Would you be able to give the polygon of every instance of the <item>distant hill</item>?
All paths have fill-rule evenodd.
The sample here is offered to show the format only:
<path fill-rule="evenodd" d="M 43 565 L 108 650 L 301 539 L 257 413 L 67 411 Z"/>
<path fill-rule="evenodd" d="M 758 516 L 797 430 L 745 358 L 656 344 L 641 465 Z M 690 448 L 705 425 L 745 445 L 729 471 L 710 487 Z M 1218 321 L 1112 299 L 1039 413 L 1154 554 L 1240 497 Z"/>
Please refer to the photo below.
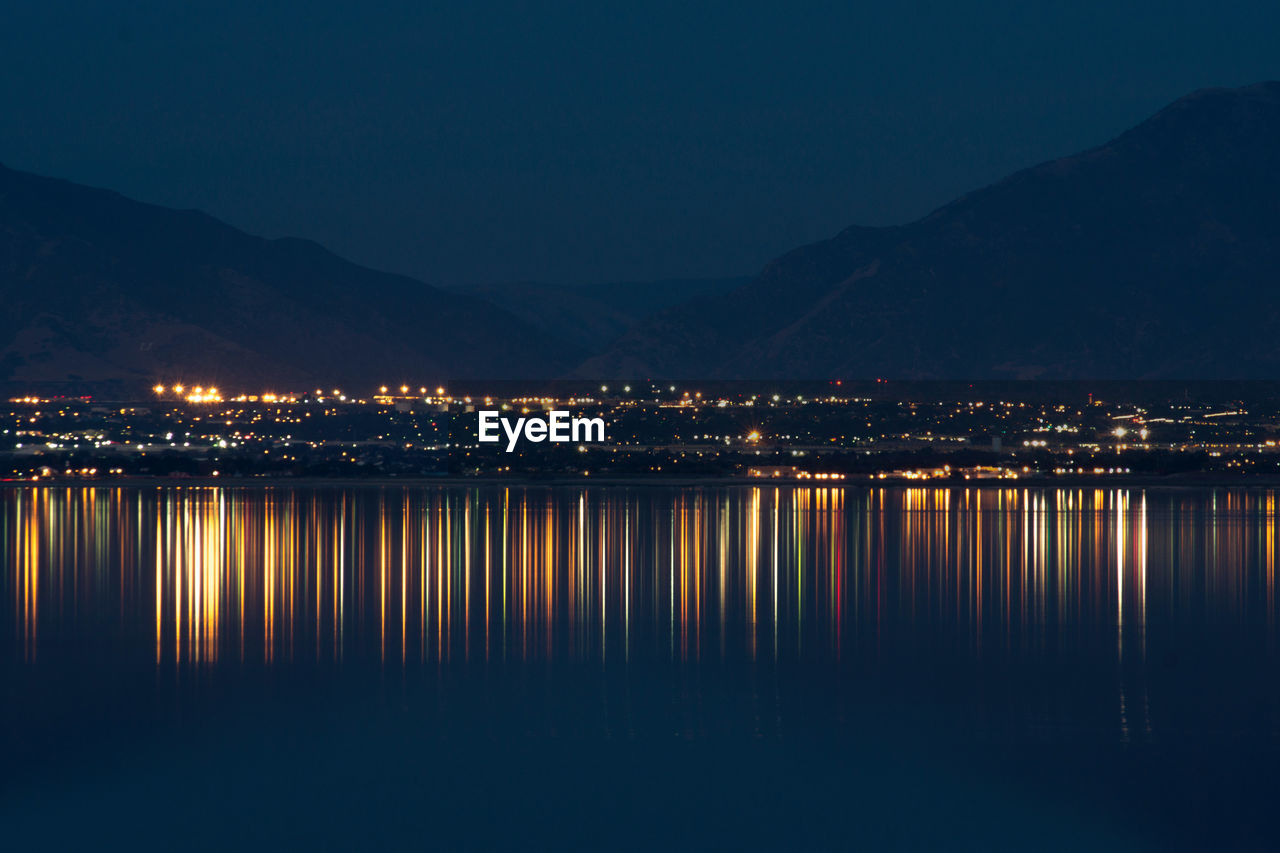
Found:
<path fill-rule="evenodd" d="M 157 381 L 199 383 L 247 388 L 331 386 L 370 389 L 379 383 L 424 383 L 465 376 L 549 376 L 562 371 L 587 354 L 474 296 L 445 291 L 405 277 L 378 272 L 345 261 L 313 243 L 296 239 L 269 240 L 251 236 L 200 212 L 174 210 L 133 201 L 117 194 L 0 167 L 0 385 L 80 393 L 85 390 L 137 390 Z"/>
<path fill-rule="evenodd" d="M 432 383 L 451 378 L 542 378 L 566 374 L 597 377 L 1004 379 L 1277 378 L 1280 367 L 1280 82 L 1192 93 L 1097 149 L 1036 166 L 956 200 L 915 223 L 889 228 L 854 228 L 781 257 L 753 279 L 610 284 L 584 287 L 523 283 L 451 291 L 354 265 L 305 240 L 255 238 L 204 214 L 137 203 L 118 194 L 0 168 L 0 386 L 71 393 L 140 390 L 158 381 L 245 388 Z"/>
<path fill-rule="evenodd" d="M 593 353 L 601 352 L 629 329 L 661 310 L 708 294 L 725 293 L 748 282 L 748 277 L 709 279 L 675 279 L 646 282 L 620 282 L 603 284 L 571 285 L 534 282 L 487 284 L 457 289 L 462 293 L 478 296 L 519 317 L 547 334 L 556 336 L 566 344 Z"/>
<path fill-rule="evenodd" d="M 881 228 L 850 228 L 829 240 L 800 248 L 771 263 L 758 277 L 726 294 L 713 294 L 669 308 L 630 330 L 608 350 L 578 367 L 578 375 L 619 377 L 1176 378 L 1275 378 L 1280 369 L 1280 82 L 1191 93 L 1102 147 L 1031 168 L 963 197 L 910 225 Z"/>

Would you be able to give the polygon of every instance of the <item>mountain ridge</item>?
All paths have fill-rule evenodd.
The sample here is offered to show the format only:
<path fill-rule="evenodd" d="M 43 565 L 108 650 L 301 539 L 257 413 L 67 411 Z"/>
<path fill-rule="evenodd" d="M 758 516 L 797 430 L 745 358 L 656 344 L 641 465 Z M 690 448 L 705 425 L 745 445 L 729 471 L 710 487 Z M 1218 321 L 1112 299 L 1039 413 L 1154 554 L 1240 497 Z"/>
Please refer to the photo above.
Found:
<path fill-rule="evenodd" d="M 1280 372 L 1280 308 L 1274 292 L 1280 265 L 1280 81 L 1203 90 L 1183 96 L 1101 146 L 1035 165 L 959 197 L 911 223 L 880 227 L 854 226 L 781 255 L 750 279 L 575 287 L 530 284 L 448 289 L 357 265 L 304 238 L 257 238 L 196 209 L 175 210 L 132 200 L 120 193 L 0 168 L 0 384 L 25 388 L 144 388 L 155 382 L 284 387 L 432 383 L 451 378 L 790 378 L 1013 379 L 1272 378 Z"/>
<path fill-rule="evenodd" d="M 331 383 L 433 382 L 457 376 L 555 374 L 584 354 L 545 338 L 532 326 L 478 298 L 450 292 L 406 277 L 363 268 L 306 239 L 255 237 L 196 209 L 177 210 L 135 201 L 119 193 L 0 167 L 0 295 L 8 307 L 0 321 L 0 383 L 33 387 L 144 387 L 155 381 L 304 387 Z"/>
<path fill-rule="evenodd" d="M 610 350 L 579 365 L 577 375 L 636 377 L 811 378 L 892 376 L 898 378 L 1177 378 L 1273 376 L 1280 368 L 1280 351 L 1257 342 L 1280 332 L 1275 302 L 1264 298 L 1280 264 L 1274 233 L 1280 233 L 1280 168 L 1271 152 L 1280 138 L 1280 83 L 1267 82 L 1237 89 L 1204 89 L 1183 97 L 1103 145 L 1025 169 L 966 194 L 909 224 L 874 228 L 850 226 L 828 240 L 796 248 L 767 265 L 755 279 L 727 295 L 693 306 L 674 306 L 624 335 Z M 1194 341 L 1207 351 L 1193 357 L 1182 350 Z M 1208 306 L 1195 295 L 1214 293 Z"/>

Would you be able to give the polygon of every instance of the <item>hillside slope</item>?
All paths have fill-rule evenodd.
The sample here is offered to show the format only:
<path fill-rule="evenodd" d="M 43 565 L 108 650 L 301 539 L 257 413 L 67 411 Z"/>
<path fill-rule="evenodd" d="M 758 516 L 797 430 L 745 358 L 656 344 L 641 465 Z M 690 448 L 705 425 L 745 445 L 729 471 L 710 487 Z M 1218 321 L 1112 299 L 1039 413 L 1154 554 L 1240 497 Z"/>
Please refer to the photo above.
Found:
<path fill-rule="evenodd" d="M 957 200 L 915 223 L 889 228 L 849 228 L 832 239 L 795 250 L 772 263 L 756 279 L 732 292 L 672 308 L 631 330 L 606 352 L 577 368 L 583 376 L 719 377 L 1078 378 L 1257 378 L 1280 374 L 1280 85 L 1273 82 L 1236 89 L 1204 90 L 1183 98 L 1102 147 L 1031 168 Z"/>
<path fill-rule="evenodd" d="M 269 240 L 251 236 L 204 214 L 137 203 L 114 193 L 0 168 L 0 361 L 0 382 L 23 387 L 136 389 L 157 381 L 188 381 L 247 387 L 371 386 L 381 382 L 434 382 L 456 376 L 543 376 L 558 373 L 583 355 L 478 298 L 445 291 L 405 277 L 378 272 L 347 262 L 313 243 L 295 239 Z"/>

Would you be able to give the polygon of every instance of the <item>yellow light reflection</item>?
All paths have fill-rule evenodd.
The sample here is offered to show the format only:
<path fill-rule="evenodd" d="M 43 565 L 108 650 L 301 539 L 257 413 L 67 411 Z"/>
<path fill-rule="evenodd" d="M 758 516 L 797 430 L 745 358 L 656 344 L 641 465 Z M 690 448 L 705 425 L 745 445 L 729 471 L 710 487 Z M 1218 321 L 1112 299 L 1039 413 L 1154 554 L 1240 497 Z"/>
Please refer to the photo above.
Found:
<path fill-rule="evenodd" d="M 1123 489 L 760 487 L 641 492 L 602 489 L 388 488 L 372 490 L 80 487 L 14 487 L 0 496 L 0 550 L 4 599 L 22 655 L 35 660 L 43 638 L 78 619 L 146 627 L 145 655 L 161 667 L 237 661 L 341 660 L 350 653 L 370 653 L 392 665 L 467 659 L 623 660 L 643 653 L 680 661 L 712 656 L 780 657 L 876 648 L 891 625 L 942 631 L 972 653 L 1040 651 L 1090 632 L 1111 637 L 1121 666 L 1147 658 L 1147 626 L 1192 609 L 1198 616 L 1239 622 L 1249 607 L 1265 607 L 1267 626 L 1275 624 L 1276 509 L 1273 491 L 1223 490 L 1213 496 Z M 1147 728 L 1144 687 L 1121 683 L 1120 724 L 1127 734 Z"/>

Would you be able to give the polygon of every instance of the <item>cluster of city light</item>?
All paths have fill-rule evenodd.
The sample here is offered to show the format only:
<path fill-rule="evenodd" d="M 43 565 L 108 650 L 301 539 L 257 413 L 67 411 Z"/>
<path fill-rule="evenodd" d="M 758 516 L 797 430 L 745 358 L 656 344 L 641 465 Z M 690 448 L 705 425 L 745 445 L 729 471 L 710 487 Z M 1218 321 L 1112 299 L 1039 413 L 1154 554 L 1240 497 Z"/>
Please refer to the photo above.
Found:
<path fill-rule="evenodd" d="M 919 480 L 946 478 L 950 476 L 952 471 L 952 467 L 948 464 L 941 467 L 925 469 L 898 470 L 869 475 L 871 479 L 896 479 Z"/>
<path fill-rule="evenodd" d="M 269 392 L 258 395 L 241 395 L 232 399 L 232 402 L 245 403 L 255 403 L 259 402 L 268 403 L 295 403 L 299 401 L 295 394 L 278 394 Z M 345 397 L 340 398 L 345 401 Z"/>
<path fill-rule="evenodd" d="M 96 467 L 84 467 L 76 469 L 67 468 L 60 472 L 55 471 L 51 466 L 41 466 L 30 475 L 30 481 L 38 481 L 43 478 L 48 479 L 58 476 L 69 477 L 96 477 L 100 470 Z M 109 469 L 104 469 L 102 473 L 114 475 L 124 472 L 122 468 L 114 467 Z"/>
<path fill-rule="evenodd" d="M 1065 404 L 1032 406 L 1025 423 L 1010 423 L 1010 415 L 1028 403 L 875 401 L 894 418 L 875 428 L 879 410 L 853 411 L 840 429 L 808 428 L 801 422 L 758 420 L 702 420 L 703 408 L 770 406 L 838 402 L 820 395 L 704 393 L 670 387 L 636 387 L 636 396 L 594 398 L 593 392 L 630 394 L 630 386 L 597 386 L 574 393 L 477 396 L 488 407 L 529 414 L 541 409 L 596 405 L 617 418 L 618 433 L 602 451 L 641 471 L 646 456 L 670 456 L 670 464 L 705 456 L 718 460 L 722 474 L 795 480 L 831 479 L 776 463 L 787 457 L 812 457 L 818 465 L 829 450 L 855 452 L 859 456 L 913 449 L 904 443 L 954 443 L 984 447 L 990 436 L 1002 437 L 992 450 L 1031 448 L 1074 458 L 1021 471 L 992 459 L 987 468 L 888 470 L 897 460 L 869 469 L 876 480 L 1025 478 L 1031 476 L 1127 473 L 1128 469 L 1096 467 L 1092 456 L 1110 455 L 1112 465 L 1142 451 L 1173 452 L 1205 451 L 1213 459 L 1245 451 L 1260 454 L 1276 453 L 1275 416 L 1263 413 L 1251 423 L 1230 423 L 1245 410 L 1205 411 L 1199 406 L 1171 406 L 1168 418 L 1138 407 L 1114 406 L 1077 424 L 1061 422 L 1083 412 Z M 152 404 L 135 408 L 117 401 L 65 396 L 12 398 L 12 428 L 1 430 L 6 445 L 25 457 L 86 448 L 142 453 L 167 448 L 199 453 L 258 445 L 272 462 L 299 460 L 295 446 L 320 451 L 315 460 L 375 466 L 418 466 L 417 458 L 384 457 L 387 450 L 436 452 L 450 447 L 451 438 L 435 415 L 450 409 L 472 412 L 472 398 L 446 395 L 444 387 L 379 386 L 381 393 L 349 398 L 337 389 L 243 394 L 225 401 L 219 388 L 166 383 L 153 386 Z M 353 441 L 327 439 L 299 440 L 275 435 L 282 424 L 317 423 L 371 404 L 387 420 L 362 422 Z M 181 439 L 155 431 L 152 421 L 191 426 Z M 1214 462 L 1217 466 L 1280 466 L 1262 456 L 1255 460 Z M 653 421 L 621 420 L 633 410 L 655 417 Z M 30 477 L 35 467 L 14 467 L 12 474 Z M 958 419 L 986 410 L 972 425 Z M 660 457 L 647 470 L 667 471 Z M 1168 424 L 1152 437 L 1149 425 Z M 754 467 L 744 463 L 751 453 L 758 458 Z M 857 481 L 868 474 L 847 475 Z M 86 420 L 93 429 L 78 428 Z"/>
<path fill-rule="evenodd" d="M 189 388 L 181 384 L 176 384 L 168 388 L 162 384 L 156 384 L 152 390 L 157 396 L 164 397 L 168 394 L 174 398 L 191 403 L 213 403 L 222 402 L 223 400 L 218 388 L 198 386 Z"/>
<path fill-rule="evenodd" d="M 1131 432 L 1126 428 L 1122 426 L 1118 426 L 1112 431 L 1112 435 L 1118 439 L 1122 439 Z M 1148 438 L 1149 432 L 1147 428 L 1143 427 L 1136 432 L 1140 441 L 1144 441 Z"/>
<path fill-rule="evenodd" d="M 974 466 L 967 468 L 956 469 L 955 473 L 961 474 L 965 480 L 982 479 L 1016 479 L 1032 471 L 1026 465 L 1019 471 L 1011 468 L 988 466 Z M 952 476 L 953 470 L 949 464 L 940 468 L 886 471 L 869 475 L 869 479 L 878 480 L 896 479 L 919 480 L 946 478 Z"/>
<path fill-rule="evenodd" d="M 389 386 L 384 385 L 379 387 L 378 393 L 374 397 L 390 397 L 397 396 L 404 397 L 411 396 L 411 387 L 407 385 L 403 385 L 399 386 L 398 395 L 391 391 Z M 428 396 L 429 389 L 424 386 L 419 386 L 417 395 L 412 395 L 423 397 Z M 446 393 L 446 389 L 441 386 L 435 389 L 435 397 L 443 397 Z"/>
<path fill-rule="evenodd" d="M 323 389 L 315 389 L 313 393 L 316 400 L 322 402 L 326 400 L 326 397 L 344 402 L 347 402 L 347 397 L 342 393 L 340 389 L 334 388 L 327 396 Z"/>
<path fill-rule="evenodd" d="M 162 384 L 156 384 L 152 389 L 156 396 L 170 398 L 191 403 L 217 403 L 226 402 L 218 388 L 198 386 L 189 388 L 181 384 L 177 384 L 167 387 Z M 307 395 L 293 392 L 283 393 L 265 391 L 255 394 L 241 393 L 228 401 L 238 403 L 298 403 Z M 314 398 L 322 402 L 330 398 L 344 403 L 350 400 L 340 389 L 334 389 L 328 394 L 321 389 L 315 389 Z M 31 402 L 36 402 L 36 398 L 31 398 Z"/>

